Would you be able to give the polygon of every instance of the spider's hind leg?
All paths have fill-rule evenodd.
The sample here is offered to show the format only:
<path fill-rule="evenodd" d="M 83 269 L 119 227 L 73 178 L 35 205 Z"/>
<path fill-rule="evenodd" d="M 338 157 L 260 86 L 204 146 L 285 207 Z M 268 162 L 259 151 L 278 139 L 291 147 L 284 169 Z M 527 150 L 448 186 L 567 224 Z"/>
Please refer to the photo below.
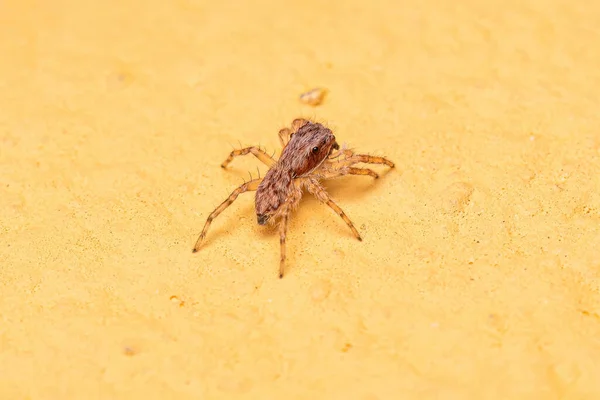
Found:
<path fill-rule="evenodd" d="M 291 129 L 289 128 L 284 128 L 279 131 L 279 137 L 283 148 L 288 144 L 290 140 L 292 135 L 298 131 L 301 127 L 308 123 L 308 120 L 301 118 L 297 118 L 292 121 L 291 125 Z"/>
<path fill-rule="evenodd" d="M 282 128 L 279 132 L 279 137 L 282 147 L 285 147 L 291 138 L 292 132 L 289 128 Z"/>

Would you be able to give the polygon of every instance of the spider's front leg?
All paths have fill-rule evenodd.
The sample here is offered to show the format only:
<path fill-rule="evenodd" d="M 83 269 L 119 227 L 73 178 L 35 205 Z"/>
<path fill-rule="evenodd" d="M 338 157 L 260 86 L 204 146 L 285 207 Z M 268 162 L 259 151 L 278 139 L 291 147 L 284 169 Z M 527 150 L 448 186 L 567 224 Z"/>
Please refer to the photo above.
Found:
<path fill-rule="evenodd" d="M 246 155 L 251 153 L 252 154 L 269 168 L 275 164 L 276 160 L 274 159 L 263 150 L 255 146 L 251 146 L 253 147 L 249 147 L 237 150 L 233 150 L 225 161 L 220 166 L 225 169 L 232 161 L 234 157 L 239 156 Z"/>
<path fill-rule="evenodd" d="M 329 166 L 327 170 L 316 172 L 314 175 L 318 176 L 321 179 L 330 179 L 346 175 L 361 175 L 365 176 L 368 175 L 378 180 L 379 176 L 375 171 L 367 168 L 363 168 L 349 167 L 345 165 L 334 165 Z"/>
<path fill-rule="evenodd" d="M 320 176 L 321 179 L 329 179 L 345 175 L 369 175 L 376 179 L 380 176 L 370 168 L 361 168 L 353 167 L 353 165 L 358 163 L 377 164 L 385 164 L 392 168 L 395 167 L 394 163 L 382 157 L 373 156 L 361 154 L 354 154 L 351 150 L 345 149 L 347 150 L 341 150 L 333 156 L 327 160 L 325 171 Z"/>
<path fill-rule="evenodd" d="M 234 190 L 229 197 L 212 212 L 209 216 L 206 221 L 203 229 L 194 247 L 193 252 L 197 252 L 199 250 L 209 228 L 213 220 L 222 212 L 235 201 L 239 194 L 249 191 L 256 191 L 262 179 L 255 179 L 245 183 Z"/>
<path fill-rule="evenodd" d="M 348 174 L 353 175 L 368 175 L 378 180 L 379 176 L 376 172 L 371 169 L 366 168 L 362 168 L 350 167 L 348 170 Z"/>
<path fill-rule="evenodd" d="M 328 161 L 329 164 L 334 165 L 344 165 L 348 166 L 360 163 L 371 164 L 384 164 L 391 168 L 395 167 L 394 163 L 387 159 L 383 157 L 371 156 L 367 154 L 355 154 L 352 150 L 347 149 L 341 150 L 334 154 Z"/>
<path fill-rule="evenodd" d="M 306 178 L 305 186 L 309 192 L 315 196 L 318 200 L 327 205 L 335 212 L 340 216 L 352 231 L 355 237 L 360 241 L 362 241 L 362 238 L 352 222 L 342 209 L 333 201 L 323 187 L 314 179 L 310 178 Z"/>
<path fill-rule="evenodd" d="M 383 157 L 374 156 L 362 154 L 355 154 L 350 158 L 353 160 L 353 164 L 355 163 L 378 164 L 385 164 L 391 168 L 395 168 L 395 164 L 391 161 Z"/>

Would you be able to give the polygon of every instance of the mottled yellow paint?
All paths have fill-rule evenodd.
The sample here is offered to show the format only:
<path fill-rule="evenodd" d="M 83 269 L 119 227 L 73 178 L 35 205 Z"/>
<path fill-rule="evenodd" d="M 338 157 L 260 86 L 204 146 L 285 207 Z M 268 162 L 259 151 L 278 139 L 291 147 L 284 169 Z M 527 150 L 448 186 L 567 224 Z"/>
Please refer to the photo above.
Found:
<path fill-rule="evenodd" d="M 209 398 L 310 399 L 600 399 L 600 115 L 597 110 L 600 88 L 600 2 L 554 0 L 441 2 L 428 0 L 324 1 L 32 1 L 7 0 L 0 3 L 0 399 L 190 399 Z M 326 186 L 365 239 L 358 243 L 342 220 L 327 207 L 308 197 L 289 223 L 286 277 L 278 280 L 278 232 L 256 225 L 252 195 L 243 195 L 213 223 L 200 253 L 190 252 L 208 214 L 238 185 L 266 169 L 252 156 L 236 158 L 226 171 L 219 167 L 234 147 L 260 145 L 271 153 L 279 147 L 278 131 L 297 117 L 315 118 L 333 128 L 339 143 L 395 161 L 396 169 L 374 167 L 381 179 L 349 175 Z M 300 103 L 299 94 L 317 85 L 328 88 L 327 100 L 317 108 Z"/>

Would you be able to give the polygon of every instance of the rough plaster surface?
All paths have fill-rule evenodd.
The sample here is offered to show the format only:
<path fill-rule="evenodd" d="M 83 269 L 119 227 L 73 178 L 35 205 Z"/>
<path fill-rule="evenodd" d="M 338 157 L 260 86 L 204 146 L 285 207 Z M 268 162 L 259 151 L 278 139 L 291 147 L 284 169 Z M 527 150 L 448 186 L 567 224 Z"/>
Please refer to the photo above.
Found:
<path fill-rule="evenodd" d="M 472 398 L 477 399 L 596 399 L 600 397 L 600 144 L 598 104 L 600 85 L 600 3 L 556 0 L 496 1 L 251 1 L 9 1 L 0 5 L 0 399 L 187 399 L 210 398 L 308 399 Z M 256 225 L 252 195 L 243 195 L 213 223 L 203 250 L 192 255 L 191 248 L 209 212 L 251 173 L 266 170 L 251 156 L 235 160 L 228 171 L 219 167 L 233 146 L 259 144 L 271 151 L 278 150 L 277 131 L 298 116 L 315 118 L 333 128 L 339 141 L 366 152 L 390 157 L 398 166 L 375 182 L 367 177 L 348 177 L 326 184 L 330 193 L 355 223 L 365 240 L 358 243 L 339 217 L 309 197 L 290 221 L 287 276 L 278 280 L 279 240 L 276 232 Z M 296 96 L 314 86 L 325 86 L 330 93 L 318 109 L 302 105 Z"/>

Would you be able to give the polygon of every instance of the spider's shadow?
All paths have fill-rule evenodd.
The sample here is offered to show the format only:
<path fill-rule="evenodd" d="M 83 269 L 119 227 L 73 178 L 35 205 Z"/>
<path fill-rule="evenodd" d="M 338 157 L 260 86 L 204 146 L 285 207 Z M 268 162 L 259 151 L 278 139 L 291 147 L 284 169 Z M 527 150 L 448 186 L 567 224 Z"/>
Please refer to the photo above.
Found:
<path fill-rule="evenodd" d="M 378 200 L 373 197 L 373 189 L 380 184 L 380 182 L 387 172 L 379 173 L 379 178 L 375 179 L 369 176 L 365 177 L 359 176 L 346 176 L 327 181 L 323 181 L 322 184 L 329 196 L 342 210 L 346 211 L 346 206 L 352 204 L 359 202 L 375 202 Z M 302 214 L 304 219 L 309 212 L 316 210 L 321 204 L 315 197 L 305 192 L 303 197 L 299 206 L 298 212 Z M 337 221 L 340 225 L 340 235 L 351 235 L 347 229 L 346 225 L 341 220 Z M 320 212 L 320 218 L 328 218 L 332 213 L 326 205 Z M 350 217 L 355 223 L 359 221 L 358 216 L 353 213 Z"/>
<path fill-rule="evenodd" d="M 254 210 L 254 192 L 241 194 L 237 199 L 221 216 L 218 220 L 214 221 L 202 247 L 209 247 L 214 240 L 220 239 L 221 235 L 231 234 L 239 225 L 239 217 L 243 216 L 244 221 L 248 218 L 252 223 L 252 229 L 262 240 L 277 235 L 278 229 L 275 225 L 258 226 Z M 332 199 L 343 209 L 345 204 L 363 200 L 368 202 L 368 197 L 372 195 L 372 189 L 380 184 L 381 180 L 391 171 L 387 169 L 379 172 L 379 178 L 375 179 L 369 176 L 345 176 L 330 180 L 323 181 L 322 184 Z M 317 199 L 309 193 L 305 191 L 298 208 L 313 209 L 319 204 Z M 240 170 L 233 171 L 240 179 L 244 179 L 244 172 Z M 290 224 L 290 229 L 294 223 L 292 214 Z M 236 216 L 232 213 L 238 214 L 237 221 Z"/>
<path fill-rule="evenodd" d="M 343 202 L 357 200 L 361 200 L 364 198 L 372 195 L 372 189 L 378 186 L 389 172 L 389 170 L 378 172 L 380 178 L 374 178 L 370 176 L 357 176 L 347 175 L 336 179 L 323 181 L 322 184 L 335 202 Z"/>

